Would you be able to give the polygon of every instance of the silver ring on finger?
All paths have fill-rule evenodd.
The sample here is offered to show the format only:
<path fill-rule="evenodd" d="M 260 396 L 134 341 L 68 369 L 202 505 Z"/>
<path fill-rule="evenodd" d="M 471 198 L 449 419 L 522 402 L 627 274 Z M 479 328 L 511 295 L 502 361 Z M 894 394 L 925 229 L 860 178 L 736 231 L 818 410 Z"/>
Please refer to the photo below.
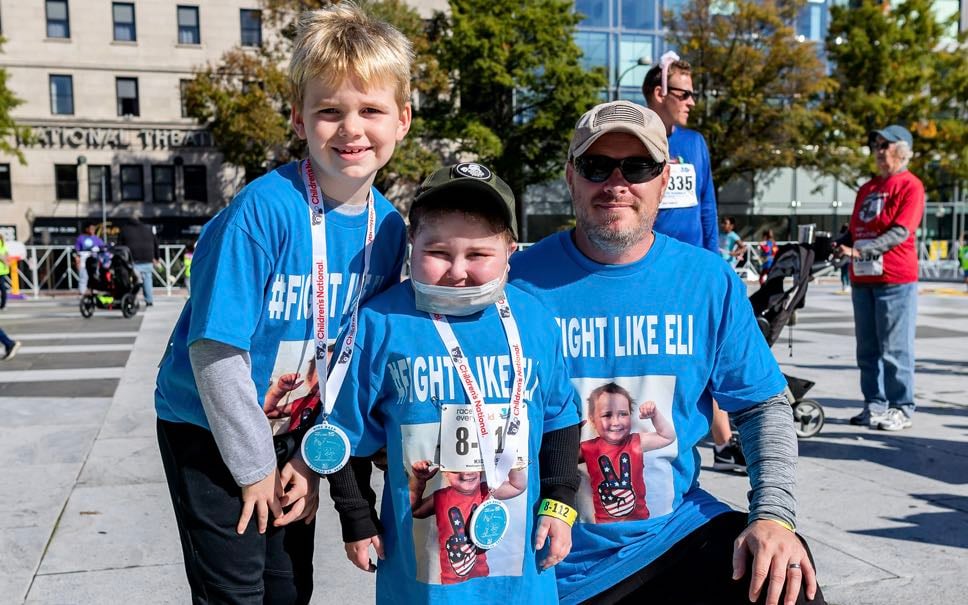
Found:
<path fill-rule="evenodd" d="M 801 569 L 801 564 L 799 563 L 791 563 L 787 565 L 789 569 L 797 569 L 797 570 Z"/>

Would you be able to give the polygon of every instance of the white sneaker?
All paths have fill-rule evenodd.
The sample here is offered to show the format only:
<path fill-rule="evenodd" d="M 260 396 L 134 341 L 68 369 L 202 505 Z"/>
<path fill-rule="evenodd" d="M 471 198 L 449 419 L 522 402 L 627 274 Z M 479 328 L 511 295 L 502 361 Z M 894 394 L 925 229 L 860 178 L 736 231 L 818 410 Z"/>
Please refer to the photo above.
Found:
<path fill-rule="evenodd" d="M 9 360 L 14 358 L 21 345 L 21 341 L 15 341 L 10 347 L 6 348 L 5 357 L 4 355 L 3 360 Z"/>
<path fill-rule="evenodd" d="M 849 424 L 856 426 L 866 426 L 873 429 L 878 427 L 879 423 L 887 419 L 888 415 L 886 412 L 877 414 L 870 413 L 870 412 L 866 410 L 850 418 Z"/>
<path fill-rule="evenodd" d="M 887 411 L 885 419 L 881 420 L 877 423 L 878 430 L 893 431 L 900 431 L 900 430 L 909 428 L 913 425 L 911 418 L 906 415 L 903 411 L 897 408 L 892 408 Z"/>

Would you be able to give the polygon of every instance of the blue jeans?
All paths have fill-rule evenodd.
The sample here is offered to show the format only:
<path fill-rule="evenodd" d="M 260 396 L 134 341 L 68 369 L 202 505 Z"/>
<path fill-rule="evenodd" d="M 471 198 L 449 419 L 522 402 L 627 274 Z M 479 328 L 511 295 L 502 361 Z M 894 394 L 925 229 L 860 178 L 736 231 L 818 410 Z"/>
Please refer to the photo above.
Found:
<path fill-rule="evenodd" d="M 8 335 L 0 328 L 0 343 L 6 350 L 13 346 L 14 341 L 10 339 Z"/>
<path fill-rule="evenodd" d="M 872 414 L 883 414 L 889 407 L 901 409 L 909 418 L 915 412 L 914 393 L 914 349 L 917 309 L 917 282 L 908 284 L 884 285 L 871 287 L 854 285 L 852 293 L 856 339 L 856 355 L 865 410 Z"/>
<path fill-rule="evenodd" d="M 152 275 L 153 263 L 150 262 L 146 263 L 134 263 L 135 270 L 139 272 L 143 282 L 143 291 L 145 302 L 149 304 L 153 304 L 153 282 Z"/>

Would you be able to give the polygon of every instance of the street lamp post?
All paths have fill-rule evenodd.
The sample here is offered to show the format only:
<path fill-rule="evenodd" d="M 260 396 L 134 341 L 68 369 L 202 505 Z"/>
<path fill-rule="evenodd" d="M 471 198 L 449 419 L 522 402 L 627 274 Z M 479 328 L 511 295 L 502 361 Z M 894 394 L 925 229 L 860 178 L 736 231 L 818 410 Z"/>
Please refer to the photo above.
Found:
<path fill-rule="evenodd" d="M 644 56 L 642 56 L 632 65 L 622 71 L 617 80 L 616 83 L 613 100 L 619 100 L 621 81 L 629 72 L 637 67 L 651 65 L 651 59 Z"/>
<path fill-rule="evenodd" d="M 835 200 L 831 202 L 831 206 L 833 209 L 833 228 L 831 229 L 831 233 L 835 232 L 839 229 L 838 220 L 839 209 L 843 203 L 839 200 Z"/>
<path fill-rule="evenodd" d="M 795 241 L 794 238 L 794 232 L 797 214 L 797 208 L 803 204 L 799 201 L 794 199 L 790 202 L 792 215 L 791 216 L 788 239 L 791 241 Z"/>

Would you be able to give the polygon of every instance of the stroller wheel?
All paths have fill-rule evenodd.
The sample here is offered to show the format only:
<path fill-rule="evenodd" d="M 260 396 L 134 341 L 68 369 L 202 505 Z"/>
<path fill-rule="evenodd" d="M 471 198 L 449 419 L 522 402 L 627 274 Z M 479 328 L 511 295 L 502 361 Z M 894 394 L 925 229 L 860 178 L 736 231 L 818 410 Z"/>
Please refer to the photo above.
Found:
<path fill-rule="evenodd" d="M 92 317 L 96 306 L 96 303 L 93 296 L 88 294 L 86 294 L 81 296 L 79 307 L 81 316 L 84 318 L 88 318 Z"/>
<path fill-rule="evenodd" d="M 132 317 L 138 312 L 138 304 L 135 295 L 129 293 L 124 295 L 121 300 L 121 309 L 123 317 L 128 318 Z"/>
<path fill-rule="evenodd" d="M 794 403 L 792 407 L 795 423 L 795 431 L 799 439 L 812 437 L 819 433 L 824 424 L 825 418 L 825 414 L 821 405 L 813 399 L 803 399 Z"/>

